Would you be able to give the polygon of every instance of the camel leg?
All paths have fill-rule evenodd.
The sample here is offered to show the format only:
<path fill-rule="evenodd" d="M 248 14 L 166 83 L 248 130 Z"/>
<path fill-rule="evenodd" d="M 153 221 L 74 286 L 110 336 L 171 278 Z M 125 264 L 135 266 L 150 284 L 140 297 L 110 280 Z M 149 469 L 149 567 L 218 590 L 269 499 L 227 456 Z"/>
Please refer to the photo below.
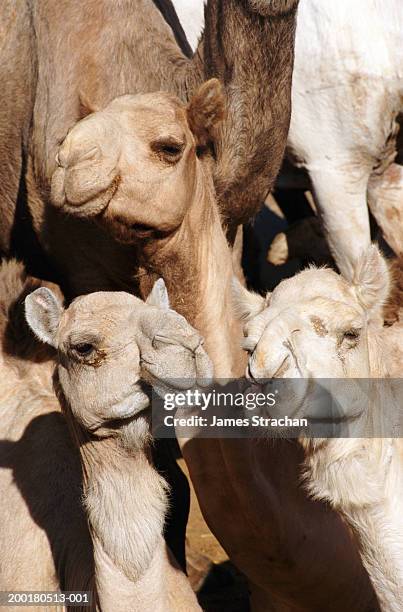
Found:
<path fill-rule="evenodd" d="M 370 226 L 366 196 L 369 177 L 369 172 L 362 168 L 360 174 L 355 176 L 349 163 L 340 171 L 318 165 L 310 168 L 310 175 L 314 191 L 315 201 L 322 220 L 329 247 L 342 275 L 351 279 L 355 262 L 364 250 L 370 243 Z"/>
<path fill-rule="evenodd" d="M 368 205 L 379 226 L 386 241 L 398 257 L 403 254 L 403 167 L 397 164 L 391 164 L 383 174 L 372 176 L 369 182 L 368 191 Z"/>

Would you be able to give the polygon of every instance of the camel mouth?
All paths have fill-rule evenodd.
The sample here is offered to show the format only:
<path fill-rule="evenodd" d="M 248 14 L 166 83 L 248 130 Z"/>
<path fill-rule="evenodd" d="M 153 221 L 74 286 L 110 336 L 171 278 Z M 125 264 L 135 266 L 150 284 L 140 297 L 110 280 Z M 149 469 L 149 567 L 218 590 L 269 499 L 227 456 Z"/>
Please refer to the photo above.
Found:
<path fill-rule="evenodd" d="M 149 421 L 151 414 L 151 392 L 147 384 L 142 386 L 142 391 L 145 392 L 148 388 L 148 391 L 142 399 L 139 405 L 134 404 L 131 408 L 120 415 L 111 415 L 111 418 L 104 419 L 97 429 L 101 429 L 105 428 L 118 431 L 142 417 Z M 131 405 L 132 400 L 136 400 L 138 395 L 136 392 L 128 395 L 127 398 Z"/>
<path fill-rule="evenodd" d="M 166 237 L 171 232 L 162 230 L 147 224 L 141 223 L 127 223 L 124 219 L 115 218 L 111 220 L 102 218 L 100 219 L 105 225 L 111 229 L 115 237 L 119 242 L 127 244 L 132 244 L 140 240 L 143 241 L 159 239 Z"/>
<path fill-rule="evenodd" d="M 138 240 L 157 239 L 161 239 L 165 238 L 174 232 L 177 228 L 169 229 L 163 229 L 140 223 L 136 223 L 128 226 L 128 228 L 131 234 Z"/>
<path fill-rule="evenodd" d="M 129 228 L 136 237 L 140 239 L 144 239 L 149 238 L 159 233 L 155 228 L 146 224 L 136 223 L 130 226 Z"/>

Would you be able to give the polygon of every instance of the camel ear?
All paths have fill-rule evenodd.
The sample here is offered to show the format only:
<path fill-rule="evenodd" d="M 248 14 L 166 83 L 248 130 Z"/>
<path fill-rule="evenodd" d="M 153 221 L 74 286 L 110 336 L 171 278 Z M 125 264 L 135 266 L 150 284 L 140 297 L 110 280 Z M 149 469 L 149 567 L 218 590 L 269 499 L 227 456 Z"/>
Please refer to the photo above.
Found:
<path fill-rule="evenodd" d="M 214 139 L 214 131 L 216 127 L 226 116 L 226 104 L 224 90 L 219 80 L 215 78 L 209 80 L 202 85 L 191 99 L 187 108 L 187 114 L 189 126 L 196 139 L 198 146 L 205 146 Z"/>
<path fill-rule="evenodd" d="M 389 270 L 386 261 L 375 244 L 372 245 L 366 249 L 358 261 L 354 271 L 352 283 L 359 301 L 365 309 L 372 312 L 380 309 L 388 299 L 391 287 L 391 282 Z"/>
<path fill-rule="evenodd" d="M 40 340 L 56 348 L 57 348 L 56 335 L 63 311 L 63 306 L 53 292 L 45 287 L 41 287 L 28 295 L 25 300 L 25 315 L 28 325 Z"/>
<path fill-rule="evenodd" d="M 160 277 L 154 284 L 152 290 L 148 296 L 146 300 L 146 304 L 159 308 L 163 310 L 169 310 L 170 306 L 168 294 L 166 286 L 164 280 Z"/>
<path fill-rule="evenodd" d="M 236 315 L 239 319 L 248 320 L 260 313 L 264 308 L 266 304 L 265 298 L 255 293 L 249 291 L 242 285 L 238 279 L 234 275 L 232 282 L 232 288 L 233 302 Z"/>

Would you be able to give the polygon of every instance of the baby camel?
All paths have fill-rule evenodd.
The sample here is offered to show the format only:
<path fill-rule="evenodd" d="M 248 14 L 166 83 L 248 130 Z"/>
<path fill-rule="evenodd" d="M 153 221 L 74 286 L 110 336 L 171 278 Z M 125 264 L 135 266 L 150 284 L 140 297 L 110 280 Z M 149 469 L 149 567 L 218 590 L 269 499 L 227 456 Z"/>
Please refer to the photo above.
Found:
<path fill-rule="evenodd" d="M 1 564 L 1 588 L 89 590 L 93 593 L 93 609 L 111 610 L 160 611 L 201 610 L 187 580 L 167 551 L 162 534 L 167 501 L 167 485 L 150 462 L 149 399 L 142 382 L 146 378 L 162 385 L 165 380 L 180 379 L 194 383 L 196 377 L 209 375 L 210 363 L 202 347 L 200 335 L 169 307 L 163 282 L 159 280 L 146 303 L 128 294 L 100 292 L 78 298 L 65 311 L 56 295 L 47 288 L 41 286 L 25 298 L 26 319 L 38 338 L 57 350 L 57 365 L 54 378 L 61 406 L 76 448 L 72 447 L 60 410 L 48 383 L 38 380 L 38 374 L 47 364 L 33 364 L 35 349 L 29 361 L 20 367 L 18 359 L 5 357 L 3 351 L 5 382 L 14 375 L 10 381 L 14 394 L 2 394 L 2 431 L 9 439 L 0 444 L 1 467 L 13 469 L 12 478 L 0 469 L 1 496 L 7 503 L 1 503 L 2 524 L 8 527 L 1 536 L 2 550 L 8 551 L 8 564 Z M 14 378 L 19 367 L 20 388 L 29 383 L 31 387 L 22 405 L 14 405 L 20 394 Z M 21 274 L 17 264 L 5 264 L 0 273 L 3 282 L 12 265 Z M 15 551 L 12 544 L 18 533 L 18 546 Z M 13 299 L 20 299 L 21 287 Z M 79 502 L 83 494 L 84 510 Z"/>
<path fill-rule="evenodd" d="M 330 269 L 311 268 L 282 283 L 264 299 L 235 286 L 240 315 L 246 319 L 244 348 L 249 351 L 248 375 L 257 381 L 270 378 L 300 379 L 300 385 L 292 406 L 295 415 L 316 418 L 312 408 L 315 403 L 312 386 L 304 384 L 303 379 L 347 379 L 386 378 L 403 370 L 403 363 L 394 363 L 394 357 L 400 355 L 398 347 L 394 350 L 392 328 L 385 332 L 380 325 L 382 307 L 389 294 L 390 284 L 387 264 L 376 247 L 372 245 L 362 256 L 356 267 L 353 282 L 349 283 Z M 313 497 L 327 502 L 344 517 L 357 538 L 361 556 L 375 589 L 381 609 L 386 612 L 400 612 L 403 589 L 403 444 L 399 438 L 375 438 L 382 435 L 381 425 L 391 416 L 399 418 L 393 393 L 384 380 L 374 382 L 368 402 L 357 411 L 357 404 L 344 405 L 346 421 L 373 438 L 299 438 L 305 450 L 304 478 Z"/>

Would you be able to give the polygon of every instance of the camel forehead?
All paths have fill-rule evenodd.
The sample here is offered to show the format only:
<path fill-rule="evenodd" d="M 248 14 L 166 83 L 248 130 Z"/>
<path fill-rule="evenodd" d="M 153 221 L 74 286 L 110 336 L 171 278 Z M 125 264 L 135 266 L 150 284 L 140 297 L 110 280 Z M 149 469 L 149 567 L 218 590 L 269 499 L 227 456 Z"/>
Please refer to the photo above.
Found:
<path fill-rule="evenodd" d="M 146 121 L 152 118 L 153 122 L 160 121 L 174 124 L 178 123 L 185 124 L 186 120 L 185 106 L 181 103 L 179 99 L 165 92 L 155 92 L 151 94 L 127 95 L 121 96 L 113 100 L 105 109 L 105 113 L 119 116 L 123 114 L 129 117 L 138 119 L 142 118 Z"/>
<path fill-rule="evenodd" d="M 348 303 L 356 307 L 357 301 L 351 288 L 347 282 L 339 275 L 332 270 L 328 269 L 309 269 L 301 272 L 292 278 L 284 280 L 274 290 L 271 297 L 270 303 L 278 305 L 285 302 L 292 306 L 293 304 L 300 305 L 306 302 L 322 301 L 323 303 L 327 300 L 337 302 Z"/>
<path fill-rule="evenodd" d="M 111 327 L 115 329 L 121 323 L 124 330 L 124 323 L 134 314 L 144 308 L 144 303 L 139 299 L 134 296 L 124 292 L 97 292 L 76 298 L 65 312 L 62 321 L 62 327 L 64 330 L 83 327 L 90 329 L 106 331 Z"/>

